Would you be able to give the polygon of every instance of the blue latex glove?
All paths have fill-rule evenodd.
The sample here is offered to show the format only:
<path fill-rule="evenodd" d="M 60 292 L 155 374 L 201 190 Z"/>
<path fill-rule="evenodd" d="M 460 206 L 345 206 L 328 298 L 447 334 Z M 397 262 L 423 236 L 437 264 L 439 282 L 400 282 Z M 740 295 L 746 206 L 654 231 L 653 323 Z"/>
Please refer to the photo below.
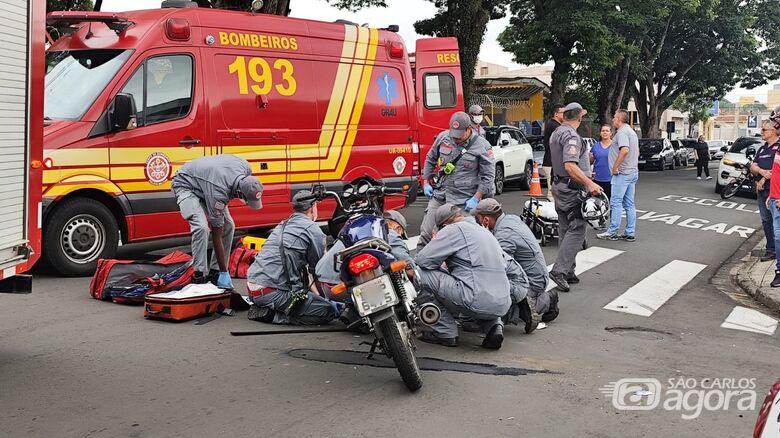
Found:
<path fill-rule="evenodd" d="M 433 195 L 433 190 L 432 186 L 428 183 L 427 182 L 424 184 L 423 191 L 425 196 L 429 198 L 431 198 Z"/>
<path fill-rule="evenodd" d="M 231 278 L 228 272 L 220 272 L 219 275 L 217 282 L 217 286 L 221 288 L 228 289 L 234 289 L 233 283 Z"/>
<path fill-rule="evenodd" d="M 480 201 L 474 196 L 468 200 L 465 205 L 465 211 L 468 212 L 476 208 L 479 202 Z"/>

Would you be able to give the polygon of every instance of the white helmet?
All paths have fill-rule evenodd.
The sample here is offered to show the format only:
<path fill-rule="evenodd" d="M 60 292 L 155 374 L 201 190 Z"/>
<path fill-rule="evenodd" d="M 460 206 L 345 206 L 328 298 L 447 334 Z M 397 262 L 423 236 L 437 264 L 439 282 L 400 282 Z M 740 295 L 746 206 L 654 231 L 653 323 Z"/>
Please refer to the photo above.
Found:
<path fill-rule="evenodd" d="M 610 220 L 610 205 L 609 200 L 603 192 L 599 195 L 592 195 L 586 192 L 582 192 L 581 195 L 582 200 L 581 207 L 582 218 L 587 221 L 595 230 L 605 230 Z"/>
<path fill-rule="evenodd" d="M 777 106 L 771 113 L 769 119 L 773 122 L 775 130 L 776 129 L 780 129 L 780 106 Z"/>

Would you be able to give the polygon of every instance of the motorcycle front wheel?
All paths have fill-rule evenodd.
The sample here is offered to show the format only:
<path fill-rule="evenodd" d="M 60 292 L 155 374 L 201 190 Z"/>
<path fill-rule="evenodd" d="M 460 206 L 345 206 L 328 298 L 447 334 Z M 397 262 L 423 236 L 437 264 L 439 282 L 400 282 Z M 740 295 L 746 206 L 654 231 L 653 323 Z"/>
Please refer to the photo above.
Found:
<path fill-rule="evenodd" d="M 741 186 L 742 182 L 739 178 L 730 182 L 724 186 L 721 192 L 721 199 L 728 199 L 734 196 L 738 191 Z"/>
<path fill-rule="evenodd" d="M 417 391 L 422 385 L 422 381 L 418 364 L 409 338 L 398 322 L 396 317 L 392 316 L 376 323 L 376 328 L 381 334 L 386 352 L 393 360 L 406 387 L 411 391 Z"/>

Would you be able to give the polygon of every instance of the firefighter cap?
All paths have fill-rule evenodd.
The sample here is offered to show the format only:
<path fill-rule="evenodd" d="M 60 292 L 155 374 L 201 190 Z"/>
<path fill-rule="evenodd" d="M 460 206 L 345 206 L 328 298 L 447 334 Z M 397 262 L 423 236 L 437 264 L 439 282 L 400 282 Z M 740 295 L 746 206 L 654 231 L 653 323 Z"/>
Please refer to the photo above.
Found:
<path fill-rule="evenodd" d="M 452 115 L 449 124 L 449 133 L 452 138 L 461 138 L 467 129 L 469 129 L 471 122 L 470 116 L 466 113 L 461 111 L 462 112 L 457 112 Z"/>
<path fill-rule="evenodd" d="M 239 181 L 239 189 L 244 198 L 244 199 L 249 206 L 254 209 L 258 209 L 262 208 L 261 196 L 262 194 L 263 188 L 258 178 L 252 175 L 248 175 Z"/>

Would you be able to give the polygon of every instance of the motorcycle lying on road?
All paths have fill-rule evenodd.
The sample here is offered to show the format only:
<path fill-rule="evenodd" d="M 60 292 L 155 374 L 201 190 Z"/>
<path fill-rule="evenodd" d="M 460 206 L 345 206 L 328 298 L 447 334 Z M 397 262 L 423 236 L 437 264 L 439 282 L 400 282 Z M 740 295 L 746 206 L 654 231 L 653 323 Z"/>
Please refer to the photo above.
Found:
<path fill-rule="evenodd" d="M 352 325 L 365 324 L 375 335 L 369 354 L 370 358 L 378 348 L 393 360 L 405 385 L 414 392 L 423 385 L 415 354 L 415 326 L 418 321 L 428 325 L 436 324 L 441 316 L 440 309 L 433 303 L 416 304 L 417 289 L 407 274 L 407 263 L 392 256 L 388 236 L 388 228 L 383 217 L 383 200 L 385 196 L 403 191 L 364 181 L 354 186 L 348 184 L 341 195 L 327 190 L 322 186 L 314 186 L 310 199 L 318 200 L 334 199 L 338 206 L 330 225 L 343 223 L 337 237 L 345 247 L 335 255 L 333 262 L 342 282 L 330 289 L 331 300 L 343 303 L 347 306 L 347 311 L 356 311 L 359 317 Z"/>
<path fill-rule="evenodd" d="M 748 161 L 744 164 L 734 162 L 733 165 L 740 173 L 738 177 L 731 177 L 727 183 L 723 188 L 721 192 L 721 199 L 728 199 L 732 197 L 741 189 L 748 191 L 751 193 L 755 193 L 756 185 L 757 184 L 755 175 L 752 174 L 751 169 L 753 161 L 753 157 L 748 154 Z"/>

